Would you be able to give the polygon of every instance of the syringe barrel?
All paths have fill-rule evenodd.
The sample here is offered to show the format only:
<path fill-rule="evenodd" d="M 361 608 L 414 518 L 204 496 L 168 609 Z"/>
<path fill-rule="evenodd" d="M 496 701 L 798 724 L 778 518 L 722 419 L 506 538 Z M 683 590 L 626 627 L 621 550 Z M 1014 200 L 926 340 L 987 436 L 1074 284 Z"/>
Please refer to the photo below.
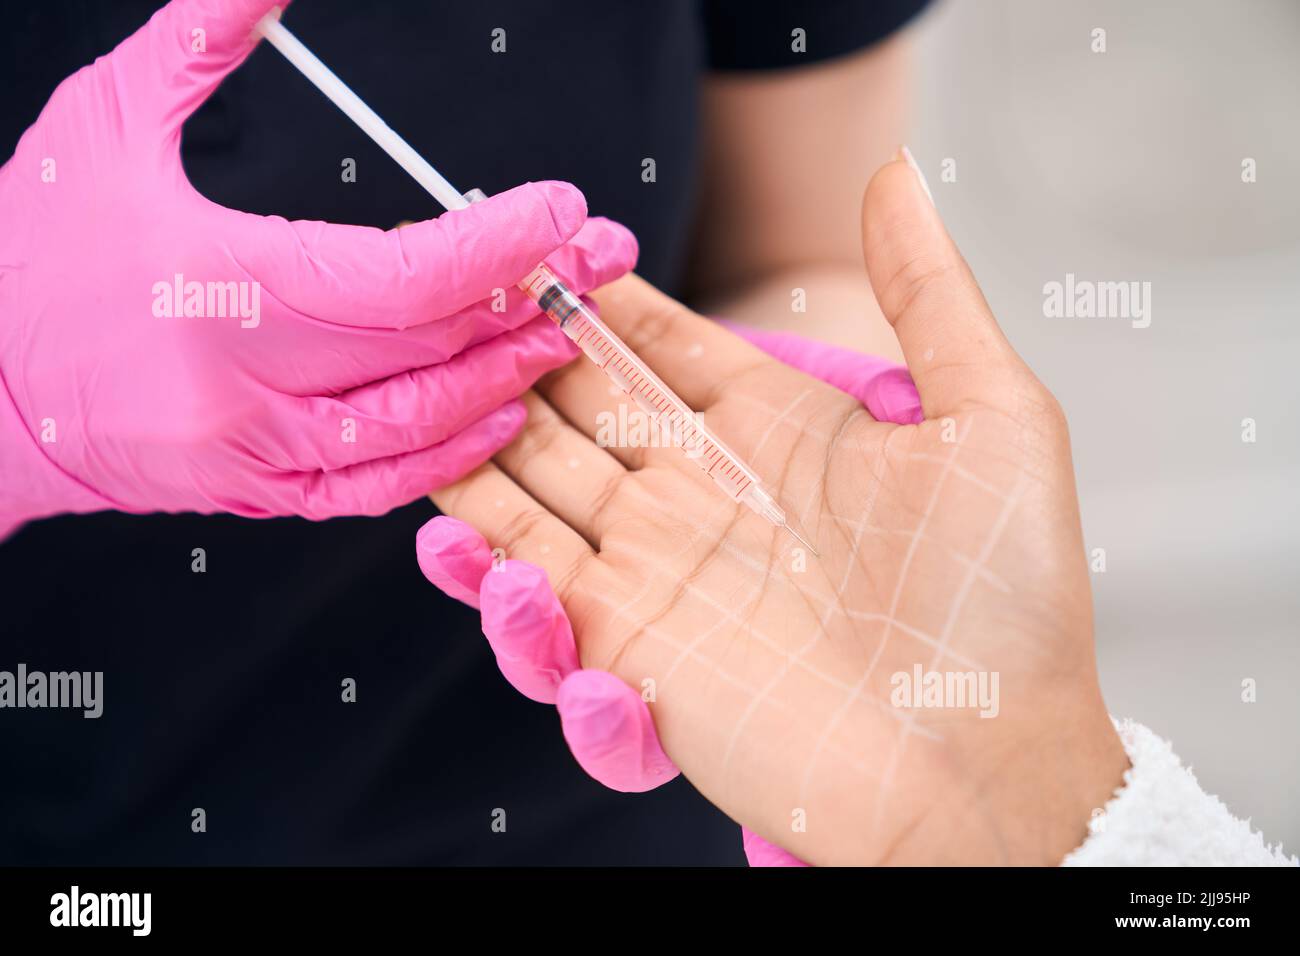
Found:
<path fill-rule="evenodd" d="M 624 344 L 543 264 L 537 267 L 520 285 L 563 330 L 646 412 L 657 417 L 667 417 L 673 435 L 682 434 L 684 450 L 727 494 L 777 524 L 771 516 L 775 503 L 759 486 L 754 473 L 703 426 L 696 414 L 630 352 Z M 474 189 L 462 195 L 278 21 L 278 9 L 264 16 L 255 29 L 262 35 L 448 210 L 458 210 L 486 198 L 481 190 Z"/>
<path fill-rule="evenodd" d="M 782 525 L 786 516 L 768 493 L 760 487 L 756 474 L 705 425 L 699 415 L 634 355 L 630 348 L 543 262 L 518 284 L 581 350 L 647 415 L 670 440 L 732 499 L 742 503 L 773 524 Z"/>

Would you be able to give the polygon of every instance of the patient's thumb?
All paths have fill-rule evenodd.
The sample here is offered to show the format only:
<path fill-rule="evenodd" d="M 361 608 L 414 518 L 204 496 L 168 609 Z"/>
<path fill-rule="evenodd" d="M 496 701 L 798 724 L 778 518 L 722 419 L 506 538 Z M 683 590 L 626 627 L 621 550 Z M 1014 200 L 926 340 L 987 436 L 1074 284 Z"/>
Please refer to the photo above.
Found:
<path fill-rule="evenodd" d="M 897 334 L 928 419 L 954 412 L 964 403 L 991 394 L 1003 372 L 1015 366 L 1024 367 L 1002 333 L 974 277 L 944 225 L 919 167 L 903 147 L 895 160 L 876 172 L 866 190 L 862 213 L 863 248 L 871 283 L 880 307 Z"/>

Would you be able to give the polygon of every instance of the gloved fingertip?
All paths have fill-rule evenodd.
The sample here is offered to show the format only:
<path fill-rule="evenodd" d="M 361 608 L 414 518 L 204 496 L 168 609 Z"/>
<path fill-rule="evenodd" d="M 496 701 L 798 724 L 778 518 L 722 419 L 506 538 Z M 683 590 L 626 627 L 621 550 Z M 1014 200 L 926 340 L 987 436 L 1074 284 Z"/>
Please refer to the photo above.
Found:
<path fill-rule="evenodd" d="M 575 185 L 561 181 L 543 181 L 535 184 L 542 193 L 554 221 L 557 233 L 562 243 L 574 236 L 587 220 L 587 203 L 583 194 Z"/>
<path fill-rule="evenodd" d="M 520 341 L 514 344 L 518 357 L 515 362 L 523 367 L 522 374 L 530 375 L 529 385 L 536 380 L 537 375 L 561 366 L 571 361 L 580 354 L 580 349 L 547 316 L 541 315 L 519 329 Z"/>
<path fill-rule="evenodd" d="M 543 570 L 519 560 L 508 560 L 495 564 L 484 576 L 480 587 L 479 602 L 482 609 L 482 626 L 503 675 L 522 694 L 541 703 L 555 703 L 561 681 L 579 667 L 575 641 L 570 623 Z"/>
<path fill-rule="evenodd" d="M 908 370 L 900 365 L 878 375 L 873 383 L 873 387 L 865 403 L 872 414 L 878 421 L 887 421 L 899 424 L 918 424 L 924 420 L 920 397 Z"/>
<path fill-rule="evenodd" d="M 748 829 L 742 827 L 742 838 L 744 851 L 751 867 L 807 867 L 808 864 L 782 849 L 766 841 Z"/>
<path fill-rule="evenodd" d="M 614 261 L 625 264 L 628 270 L 634 268 L 639 257 L 639 243 L 634 233 L 620 222 L 604 217 L 590 217 L 588 228 L 598 229 L 602 246 L 612 251 Z"/>
<path fill-rule="evenodd" d="M 499 447 L 503 447 L 513 441 L 525 424 L 527 417 L 526 406 L 517 399 L 512 399 L 484 417 L 481 422 L 491 433 L 493 442 Z"/>
<path fill-rule="evenodd" d="M 232 55 L 252 47 L 262 38 L 254 29 L 262 18 L 280 8 L 280 14 L 291 0 L 226 0 L 222 3 L 208 3 L 201 0 L 173 0 L 172 6 L 176 7 L 173 22 L 177 29 L 185 31 L 185 49 L 189 51 L 190 31 L 196 23 L 204 27 L 205 53 Z"/>
<path fill-rule="evenodd" d="M 719 319 L 719 324 L 786 364 L 799 369 L 836 387 L 862 402 L 876 420 L 902 424 L 917 424 L 924 420 L 920 398 L 908 369 L 885 359 L 802 338 L 793 334 L 757 329 L 731 320 Z"/>
<path fill-rule="evenodd" d="M 561 684 L 556 701 L 565 738 L 576 760 L 586 773 L 610 789 L 622 792 L 646 792 L 674 779 L 680 772 L 662 749 L 647 704 L 633 688 L 608 672 L 590 669 L 573 672 Z"/>
<path fill-rule="evenodd" d="M 491 566 L 492 558 L 486 542 L 472 527 L 453 518 L 440 515 L 425 523 L 416 534 L 417 561 L 426 578 L 447 595 L 472 607 L 479 608 L 479 590 L 484 576 Z"/>

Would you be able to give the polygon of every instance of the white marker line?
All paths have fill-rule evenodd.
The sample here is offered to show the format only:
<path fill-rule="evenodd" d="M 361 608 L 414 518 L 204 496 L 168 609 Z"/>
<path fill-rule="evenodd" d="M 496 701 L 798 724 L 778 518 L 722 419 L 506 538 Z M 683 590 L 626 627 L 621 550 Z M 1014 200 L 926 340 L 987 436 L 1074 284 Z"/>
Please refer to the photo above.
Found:
<path fill-rule="evenodd" d="M 640 627 L 643 633 L 669 646 L 679 650 L 685 655 L 703 664 L 706 672 L 750 695 L 756 693 L 755 688 L 731 674 L 717 661 L 684 645 L 662 628 L 652 624 L 641 625 L 629 617 L 632 626 Z M 874 778 L 877 774 L 857 756 L 841 747 L 835 746 L 833 750 L 837 755 L 843 757 L 862 775 Z M 796 717 L 801 715 L 789 705 L 770 698 L 765 702 L 779 711 L 789 713 Z M 611 619 L 616 619 L 620 609 L 596 594 L 593 600 L 611 610 Z M 686 707 L 697 710 L 703 706 L 699 701 L 691 701 Z M 666 679 L 659 684 L 661 688 L 667 686 Z M 684 701 L 690 698 L 678 698 Z"/>
<path fill-rule="evenodd" d="M 967 424 L 964 434 L 959 435 L 939 477 L 916 530 L 909 544 L 893 593 L 884 632 L 863 675 L 851 690 L 848 697 L 832 716 L 819 738 L 805 765 L 800 788 L 801 796 L 806 795 L 809 780 L 824 745 L 866 685 L 888 642 L 897 612 L 898 605 L 917 546 L 933 513 L 952 464 L 954 463 L 962 443 L 969 435 L 973 422 Z"/>
<path fill-rule="evenodd" d="M 1024 479 L 1022 475 L 1005 502 L 976 561 L 982 564 L 987 561 L 1001 536 L 1023 492 Z M 972 569 L 965 576 L 952 603 L 940 637 L 941 644 L 930 661 L 928 669 L 933 670 L 954 630 L 957 618 L 973 583 L 975 575 Z M 915 725 L 915 714 L 909 711 L 907 723 L 891 752 L 882 777 L 882 792 L 890 788 L 906 749 L 908 739 Z M 880 816 L 883 811 L 883 800 L 876 805 L 876 826 L 880 824 Z"/>
<path fill-rule="evenodd" d="M 955 464 L 952 469 L 954 474 L 1002 501 L 1006 500 L 1006 494 L 988 482 L 961 466 Z M 938 456 L 922 452 L 907 455 L 909 460 L 922 461 L 937 463 L 942 463 L 943 459 Z"/>
<path fill-rule="evenodd" d="M 830 519 L 857 531 L 861 529 L 879 535 L 914 535 L 915 531 L 903 529 L 893 529 L 875 525 L 864 525 L 858 520 L 845 518 L 832 514 Z M 973 559 L 948 545 L 940 539 L 925 535 L 924 540 L 932 542 L 955 560 L 967 568 L 976 566 Z M 1012 586 L 996 573 L 985 567 L 979 567 L 977 572 L 980 578 L 999 591 L 1009 594 L 1013 591 Z"/>

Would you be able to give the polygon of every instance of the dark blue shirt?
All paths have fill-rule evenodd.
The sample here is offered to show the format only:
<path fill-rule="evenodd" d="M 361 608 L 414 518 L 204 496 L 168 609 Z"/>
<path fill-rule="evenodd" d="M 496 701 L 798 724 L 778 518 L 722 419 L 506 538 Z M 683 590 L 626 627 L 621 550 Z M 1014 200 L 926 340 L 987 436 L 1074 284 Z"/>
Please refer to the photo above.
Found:
<path fill-rule="evenodd" d="M 681 779 L 644 796 L 613 793 L 586 777 L 567 752 L 554 710 L 523 698 L 501 678 L 473 611 L 443 596 L 422 578 L 414 557 L 414 532 L 436 511 L 423 499 L 380 518 L 244 520 L 227 516 L 94 514 L 34 522 L 0 545 L 0 669 L 104 671 L 103 717 L 88 721 L 78 711 L 0 710 L 0 863 L 89 864 L 743 863 L 739 830 Z M 627 224 L 640 239 L 640 274 L 671 293 L 680 284 L 695 199 L 700 86 L 709 70 L 779 68 L 852 52 L 896 30 L 924 1 L 785 3 L 763 0 L 357 2 L 298 0 L 285 15 L 289 27 L 459 188 L 497 192 L 527 180 L 566 179 L 584 189 L 591 211 Z M 440 212 L 431 199 L 281 58 L 264 44 L 219 89 L 184 128 L 183 161 L 194 186 L 217 203 L 256 213 L 387 227 Z M 59 81 L 139 28 L 159 4 L 146 0 L 41 0 L 7 16 L 0 42 L 0 155 L 7 156 Z M 807 30 L 808 53 L 790 51 L 793 28 Z M 206 549 L 206 573 L 191 572 L 191 551 Z M 191 811 L 206 811 L 207 833 L 191 832 Z M 343 678 L 356 679 L 356 703 L 341 700 Z M 642 182 L 642 160 L 655 159 L 656 182 Z M 339 175 L 345 158 L 356 159 L 356 182 Z M 491 51 L 496 28 L 505 29 L 506 53 Z M 491 828 L 496 809 L 506 810 L 506 833 Z"/>

